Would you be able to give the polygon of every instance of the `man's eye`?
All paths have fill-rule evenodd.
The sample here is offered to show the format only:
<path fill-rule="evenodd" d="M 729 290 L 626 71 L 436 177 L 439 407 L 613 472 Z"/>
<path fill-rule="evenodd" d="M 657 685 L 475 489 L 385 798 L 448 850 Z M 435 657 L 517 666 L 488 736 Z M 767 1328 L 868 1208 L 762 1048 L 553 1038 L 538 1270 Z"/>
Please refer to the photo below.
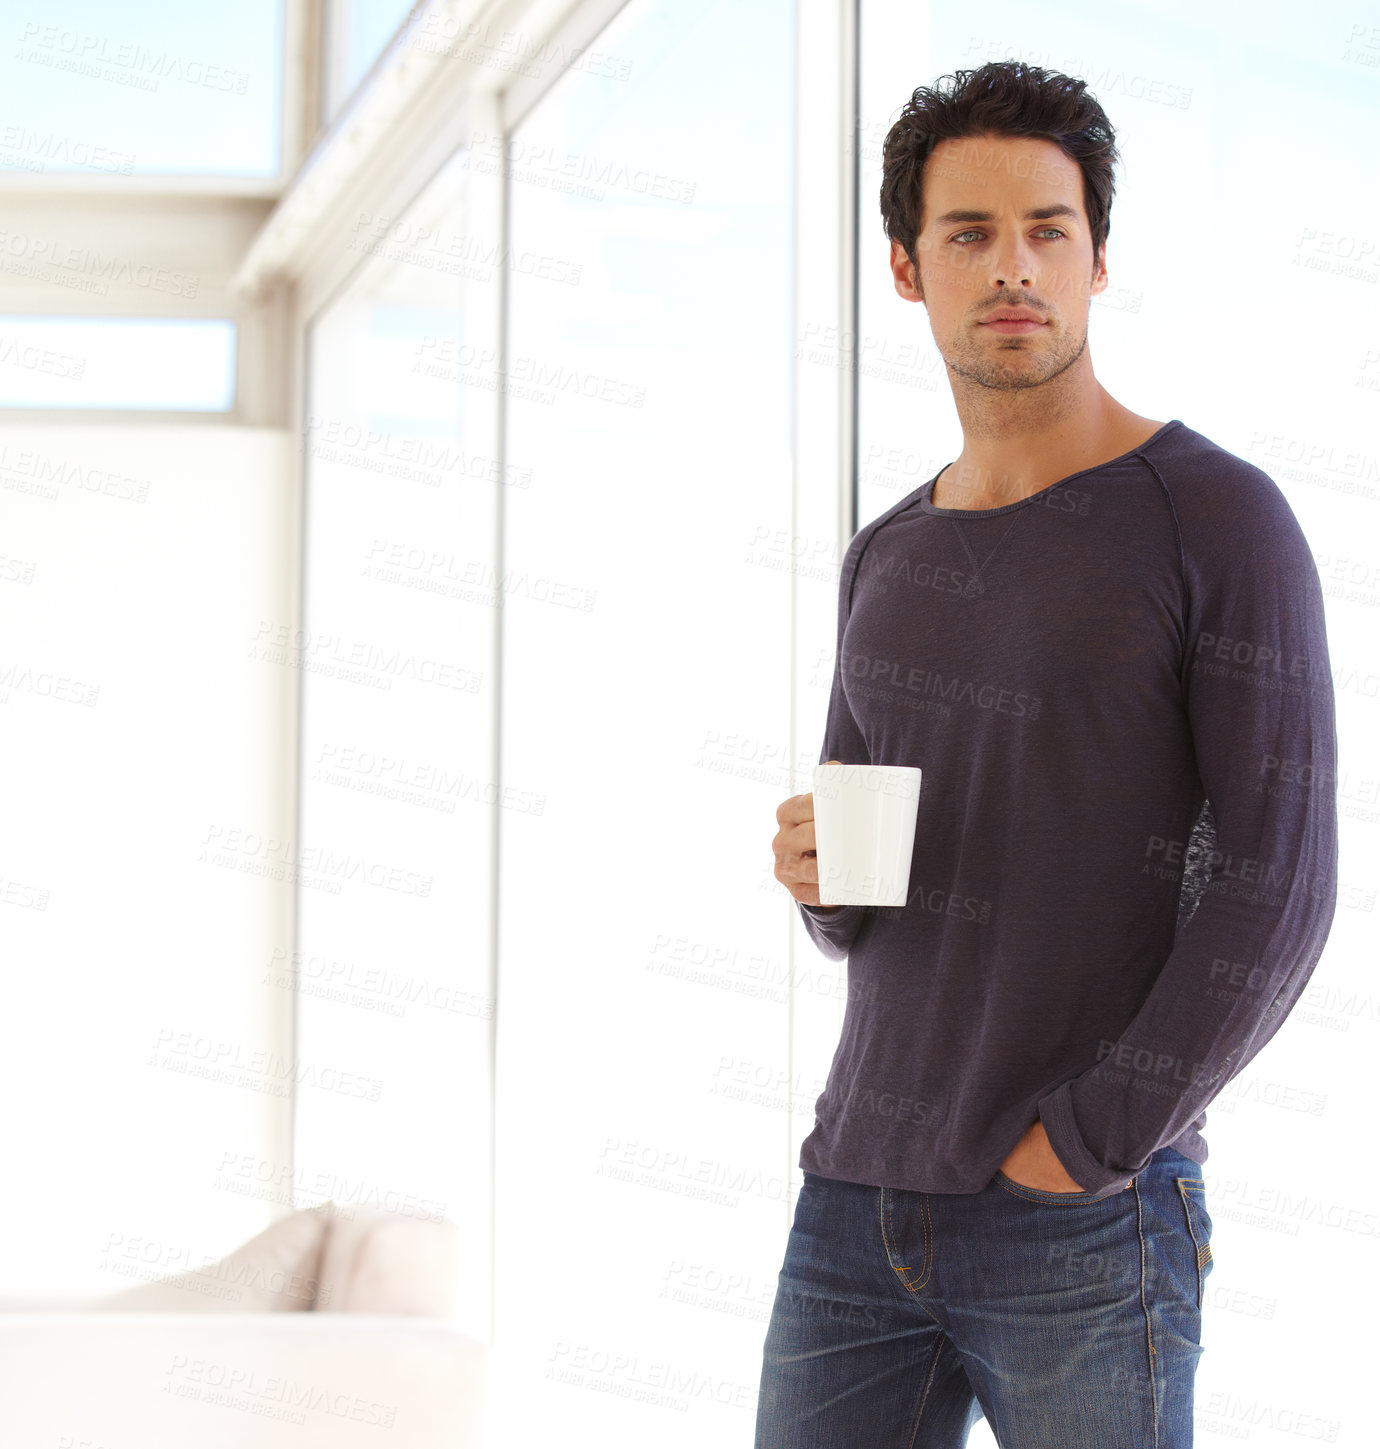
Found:
<path fill-rule="evenodd" d="M 969 230 L 955 235 L 951 240 L 959 243 L 964 236 L 982 236 L 981 232 L 974 230 Z M 1041 234 L 1052 234 L 1057 237 L 1063 237 L 1064 233 L 1057 228 L 1040 228 Z"/>

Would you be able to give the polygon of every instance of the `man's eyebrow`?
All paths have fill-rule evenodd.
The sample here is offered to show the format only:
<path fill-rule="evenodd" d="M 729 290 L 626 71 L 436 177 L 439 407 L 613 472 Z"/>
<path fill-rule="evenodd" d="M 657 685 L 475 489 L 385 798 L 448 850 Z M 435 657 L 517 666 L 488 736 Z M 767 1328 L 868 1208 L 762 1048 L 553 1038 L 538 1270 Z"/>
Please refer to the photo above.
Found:
<path fill-rule="evenodd" d="M 946 212 L 934 219 L 934 225 L 941 226 L 954 223 L 987 222 L 995 219 L 994 214 L 988 211 L 957 209 Z M 1058 217 L 1067 217 L 1076 221 L 1080 219 L 1078 212 L 1067 204 L 1060 203 L 1034 209 L 1026 212 L 1023 219 L 1027 220 L 1038 219 L 1043 220 Z"/>

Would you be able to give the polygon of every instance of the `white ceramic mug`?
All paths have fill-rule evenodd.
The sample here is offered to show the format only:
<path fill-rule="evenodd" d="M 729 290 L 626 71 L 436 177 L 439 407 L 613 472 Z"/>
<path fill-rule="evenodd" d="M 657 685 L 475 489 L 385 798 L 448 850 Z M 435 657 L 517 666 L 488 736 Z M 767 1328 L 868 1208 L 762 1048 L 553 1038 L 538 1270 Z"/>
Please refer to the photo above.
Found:
<path fill-rule="evenodd" d="M 814 822 L 821 905 L 905 906 L 918 816 L 918 799 L 922 773 L 919 767 L 854 764 L 818 764 L 813 773 Z"/>

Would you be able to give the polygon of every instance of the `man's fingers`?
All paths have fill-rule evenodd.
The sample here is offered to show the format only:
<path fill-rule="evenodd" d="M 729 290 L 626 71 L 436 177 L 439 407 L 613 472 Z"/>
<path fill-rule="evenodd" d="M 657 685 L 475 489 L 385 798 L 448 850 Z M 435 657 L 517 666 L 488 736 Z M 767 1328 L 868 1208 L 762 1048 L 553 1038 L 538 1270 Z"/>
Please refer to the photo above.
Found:
<path fill-rule="evenodd" d="M 779 870 L 778 877 L 795 894 L 795 885 L 808 885 L 814 887 L 814 900 L 805 900 L 804 904 L 818 904 L 818 889 L 819 879 L 814 818 L 813 792 L 807 792 L 787 798 L 778 805 L 776 813 L 778 823 L 781 827 L 773 848 L 782 852 L 780 869 L 785 871 L 784 879 Z M 836 760 L 827 760 L 824 764 L 842 764 Z"/>
<path fill-rule="evenodd" d="M 788 798 L 777 807 L 777 819 L 779 824 L 792 825 L 813 819 L 813 792 L 805 792 Z M 843 762 L 830 760 L 822 763 L 831 764 L 838 764 Z"/>
<path fill-rule="evenodd" d="M 779 846 L 781 850 L 780 867 L 785 877 L 778 873 L 778 878 L 788 885 L 799 883 L 818 884 L 818 862 L 816 853 L 813 821 L 807 821 L 799 825 L 784 831 L 779 839 Z"/>
<path fill-rule="evenodd" d="M 777 819 L 779 824 L 786 826 L 794 825 L 813 818 L 813 793 L 805 793 L 785 799 L 777 808 Z"/>

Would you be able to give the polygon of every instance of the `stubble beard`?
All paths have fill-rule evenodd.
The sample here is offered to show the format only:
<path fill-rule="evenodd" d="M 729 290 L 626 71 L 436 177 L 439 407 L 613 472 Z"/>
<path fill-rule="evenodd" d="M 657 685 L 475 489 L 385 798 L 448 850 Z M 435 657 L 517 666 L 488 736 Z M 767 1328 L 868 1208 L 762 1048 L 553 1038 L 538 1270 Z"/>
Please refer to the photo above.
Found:
<path fill-rule="evenodd" d="M 1075 346 L 1060 348 L 1058 344 L 1037 354 L 1034 348 L 1021 345 L 1023 338 L 1038 339 L 1043 333 L 1011 334 L 1004 340 L 1017 343 L 1015 347 L 994 346 L 979 339 L 963 337 L 944 358 L 947 367 L 954 373 L 981 387 L 997 391 L 1014 391 L 1043 386 L 1059 376 L 1074 364 L 1087 348 L 1086 327 Z"/>

